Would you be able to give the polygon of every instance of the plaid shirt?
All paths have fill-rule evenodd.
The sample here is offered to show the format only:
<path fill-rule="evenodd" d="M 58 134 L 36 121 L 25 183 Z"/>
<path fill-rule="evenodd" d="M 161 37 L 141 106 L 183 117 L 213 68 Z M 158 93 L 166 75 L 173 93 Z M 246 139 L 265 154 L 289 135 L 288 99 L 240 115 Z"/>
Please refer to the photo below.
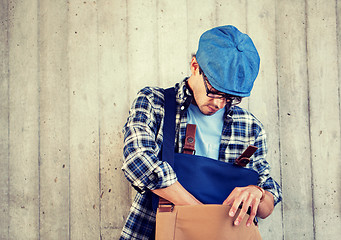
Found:
<path fill-rule="evenodd" d="M 123 130 L 124 136 L 124 156 L 125 160 L 122 169 L 127 179 L 131 182 L 133 187 L 138 191 L 135 198 L 125 225 L 120 238 L 121 240 L 136 239 L 149 239 L 155 225 L 155 214 L 152 209 L 151 198 L 151 190 L 168 187 L 177 181 L 176 174 L 166 161 L 164 162 L 159 159 L 158 154 L 161 148 L 163 139 L 164 93 L 164 89 L 146 87 L 139 92 L 132 105 L 129 116 Z M 247 167 L 256 170 L 259 174 L 258 186 L 272 193 L 274 197 L 275 205 L 282 199 L 280 186 L 270 177 L 269 164 L 265 159 L 267 151 L 266 136 L 262 124 L 251 113 L 237 106 L 233 106 L 225 111 L 224 121 L 219 152 L 219 160 L 232 163 L 250 144 L 259 148 L 251 158 Z M 175 85 L 177 105 L 176 126 L 176 143 L 175 152 L 181 152 L 184 145 L 187 120 L 187 109 L 192 100 L 192 97 L 187 85 L 185 80 Z"/>

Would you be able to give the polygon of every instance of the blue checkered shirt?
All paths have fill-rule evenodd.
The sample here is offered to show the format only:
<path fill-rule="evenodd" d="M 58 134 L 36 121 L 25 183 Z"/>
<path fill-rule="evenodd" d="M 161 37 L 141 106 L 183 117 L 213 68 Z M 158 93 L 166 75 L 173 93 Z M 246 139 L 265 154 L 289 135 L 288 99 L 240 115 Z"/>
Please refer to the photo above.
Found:
<path fill-rule="evenodd" d="M 168 163 L 160 160 L 158 155 L 162 145 L 163 137 L 164 97 L 164 90 L 160 88 L 154 88 L 146 87 L 140 91 L 133 103 L 126 123 L 123 129 L 124 137 L 124 163 L 122 169 L 126 177 L 137 191 L 137 193 L 121 235 L 120 240 L 137 239 L 154 239 L 151 235 L 154 229 L 155 223 L 155 214 L 152 209 L 151 198 L 151 190 L 168 187 L 177 181 L 177 177 L 175 173 Z M 266 136 L 261 122 L 254 117 L 251 113 L 237 106 L 233 106 L 225 111 L 224 120 L 219 153 L 219 160 L 232 163 L 250 144 L 259 148 L 251 158 L 247 167 L 256 170 L 259 174 L 258 186 L 272 193 L 274 197 L 275 205 L 282 200 L 282 196 L 280 186 L 270 177 L 269 163 L 265 160 L 267 151 Z M 175 152 L 181 153 L 184 145 L 187 120 L 187 109 L 192 99 L 192 95 L 187 87 L 186 80 L 175 84 L 177 105 L 176 124 L 176 137 Z"/>

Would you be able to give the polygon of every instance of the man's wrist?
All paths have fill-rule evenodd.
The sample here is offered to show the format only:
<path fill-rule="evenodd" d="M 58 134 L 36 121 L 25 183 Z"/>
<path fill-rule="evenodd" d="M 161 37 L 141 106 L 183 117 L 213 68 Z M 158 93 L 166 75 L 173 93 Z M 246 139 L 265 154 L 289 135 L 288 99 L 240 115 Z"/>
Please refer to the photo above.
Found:
<path fill-rule="evenodd" d="M 262 188 L 256 185 L 251 185 L 253 186 L 257 188 L 257 189 L 261 191 L 262 195 L 260 199 L 260 201 L 261 203 L 264 199 L 266 195 L 265 190 Z"/>

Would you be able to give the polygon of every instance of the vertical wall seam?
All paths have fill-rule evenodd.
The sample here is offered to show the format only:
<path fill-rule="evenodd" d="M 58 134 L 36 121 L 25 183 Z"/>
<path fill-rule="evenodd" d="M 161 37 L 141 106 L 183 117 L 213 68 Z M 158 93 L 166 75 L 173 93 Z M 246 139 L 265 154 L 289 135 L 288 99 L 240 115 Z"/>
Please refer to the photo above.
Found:
<path fill-rule="evenodd" d="M 340 81 L 341 73 L 339 55 L 340 57 L 340 42 L 341 40 L 338 33 L 339 29 L 340 29 L 339 22 L 340 19 L 338 9 L 338 0 L 335 0 L 335 4 L 336 22 L 336 39 L 337 45 L 336 43 L 337 53 L 337 58 L 338 76 L 338 94 L 339 112 L 339 124 L 341 127 L 341 102 L 340 104 L 341 98 L 341 89 Z M 341 140 L 340 142 L 340 150 L 341 148 Z M 340 130 L 340 136 L 341 134 L 341 128 Z"/>
<path fill-rule="evenodd" d="M 126 84 L 127 82 L 127 93 L 128 97 L 126 103 L 126 110 L 128 111 L 130 107 L 129 108 L 130 104 L 129 102 L 130 96 L 129 97 L 131 86 L 131 82 L 129 73 L 130 71 L 129 61 L 130 57 L 129 58 L 130 51 L 130 47 L 129 28 L 130 24 L 129 23 L 129 0 L 126 0 L 125 3 L 125 21 L 126 25 L 125 26 L 126 30 L 125 35 L 126 33 L 126 64 L 127 68 L 126 70 L 127 74 L 126 75 L 127 79 Z M 130 200 L 133 198 L 133 194 L 130 185 L 126 185 L 128 186 L 128 196 Z"/>
<path fill-rule="evenodd" d="M 214 21 L 214 26 L 217 26 L 218 24 L 218 17 L 219 19 L 218 12 L 218 7 L 219 9 L 218 4 L 218 0 L 216 0 L 214 1 L 215 7 L 214 11 L 215 17 L 214 19 L 215 23 Z"/>
<path fill-rule="evenodd" d="M 159 12 L 160 14 L 159 7 L 159 2 L 160 1 L 156 0 L 155 3 L 156 18 L 156 22 L 154 25 L 156 29 L 155 28 L 156 38 L 156 42 L 154 51 L 156 51 L 156 60 L 157 62 L 154 68 L 154 71 L 156 71 L 157 79 L 157 84 L 160 85 L 165 83 L 161 83 L 160 74 L 160 55 L 159 48 L 160 43 L 159 32 L 160 26 L 159 28 L 160 17 Z"/>
<path fill-rule="evenodd" d="M 37 120 L 38 128 L 38 176 L 38 239 L 40 239 L 41 229 L 41 177 L 40 170 L 41 160 L 41 142 L 40 138 L 41 132 L 40 126 L 41 128 L 41 115 L 40 110 L 41 106 L 40 104 L 41 96 L 40 92 L 41 92 L 40 86 L 41 87 L 40 66 L 40 26 L 40 0 L 37 0 L 37 44 L 36 42 L 37 46 L 36 45 L 37 51 L 37 84 L 38 92 L 37 96 L 38 112 Z"/>
<path fill-rule="evenodd" d="M 190 76 L 191 73 L 191 69 L 190 68 L 193 55 L 196 54 L 196 50 L 192 51 L 190 50 L 190 46 L 189 39 L 191 39 L 191 36 L 189 34 L 189 0 L 186 0 L 186 58 L 190 60 L 186 62 L 188 63 L 188 65 L 186 69 L 187 69 L 186 76 Z"/>
<path fill-rule="evenodd" d="M 308 37 L 308 30 L 309 26 L 308 13 L 308 2 L 309 1 L 305 0 L 305 45 L 306 55 L 307 85 L 307 102 L 308 100 L 307 109 L 308 117 L 309 141 L 310 161 L 311 187 L 312 193 L 311 191 L 312 197 L 312 209 L 313 229 L 313 234 L 314 240 L 316 239 L 316 226 L 315 213 L 314 192 L 314 179 L 313 162 L 312 141 L 312 136 L 311 129 L 312 131 L 311 124 L 311 117 L 310 112 L 311 108 L 310 101 L 311 100 L 310 95 L 310 89 L 309 62 L 309 58 Z"/>
<path fill-rule="evenodd" d="M 102 206 L 101 201 L 101 191 L 102 187 L 101 176 L 101 118 L 102 114 L 101 116 L 100 97 L 100 86 L 101 82 L 100 77 L 100 70 L 99 72 L 100 66 L 100 62 L 99 33 L 99 15 L 98 10 L 99 12 L 98 2 L 96 5 L 96 22 L 97 42 L 97 92 L 98 122 L 98 170 L 99 186 L 98 184 L 99 189 L 98 193 L 99 215 L 99 236 L 101 240 L 102 238 L 102 221 L 101 210 Z"/>
<path fill-rule="evenodd" d="M 192 54 L 189 50 L 189 30 L 188 32 L 189 26 L 189 16 L 188 12 L 189 6 L 187 5 L 189 5 L 188 1 L 190 0 L 186 0 L 186 23 L 187 27 L 186 25 L 187 31 L 186 30 L 187 34 L 187 39 L 186 43 L 187 43 L 186 49 L 187 55 L 186 57 L 189 57 L 187 58 L 191 57 L 192 59 Z M 188 69 L 187 72 L 188 74 Z M 189 65 L 190 67 L 190 64 Z"/>
<path fill-rule="evenodd" d="M 248 23 L 248 6 L 247 1 L 244 1 L 244 3 L 245 7 L 244 5 L 245 13 L 245 31 L 248 35 L 249 34 L 248 29 L 249 28 Z"/>
<path fill-rule="evenodd" d="M 7 235 L 9 239 L 10 237 L 10 205 L 11 207 L 10 200 L 10 192 L 11 190 L 10 185 L 11 181 L 10 176 L 10 128 L 10 78 L 10 64 L 9 66 L 10 56 L 9 40 L 10 34 L 9 36 L 9 31 L 10 23 L 9 25 L 10 20 L 9 15 L 9 9 L 10 9 L 9 5 L 9 1 L 7 0 L 6 7 L 7 5 L 6 17 L 7 21 L 6 22 L 6 45 L 7 49 L 6 53 L 7 65 L 7 107 L 8 111 L 7 116 L 7 124 L 8 122 L 7 128 L 8 126 L 7 133 L 7 141 L 8 139 L 7 145 L 8 143 L 7 150 L 8 148 L 7 157 L 7 171 L 8 175 L 7 190 L 7 201 L 8 211 L 7 216 L 8 214 L 7 223 Z"/>
<path fill-rule="evenodd" d="M 282 165 L 283 167 L 282 160 L 281 137 L 281 124 L 280 103 L 280 82 L 279 71 L 280 67 L 279 54 L 279 35 L 277 25 L 278 27 L 278 16 L 277 5 L 278 1 L 275 1 L 275 28 L 276 48 L 275 50 L 276 54 L 276 70 L 277 84 L 277 107 L 278 127 L 278 140 L 279 138 L 278 145 L 279 150 L 278 148 L 279 153 L 278 154 L 279 158 L 280 172 L 280 182 L 281 188 L 283 185 L 283 178 Z M 285 238 L 284 213 L 283 201 L 281 204 L 282 231 L 282 239 L 284 240 Z"/>
<path fill-rule="evenodd" d="M 276 45 L 276 65 L 277 87 L 277 106 L 278 128 L 278 149 L 279 163 L 280 167 L 279 169 L 280 183 L 283 190 L 283 168 L 282 153 L 281 134 L 281 130 L 282 122 L 280 105 L 281 101 L 280 84 L 280 74 L 279 69 L 281 69 L 280 67 L 279 50 L 279 41 L 278 24 L 278 1 L 276 1 L 275 4 L 275 23 Z M 282 239 L 284 240 L 285 238 L 284 210 L 284 205 L 282 200 L 281 207 L 282 229 Z"/>
<path fill-rule="evenodd" d="M 220 26 L 219 19 L 219 4 L 218 0 L 216 0 L 214 1 L 215 7 L 215 18 L 214 27 L 218 26 L 218 23 Z"/>
<path fill-rule="evenodd" d="M 245 33 L 249 35 L 250 35 L 248 31 L 249 30 L 248 21 L 248 6 L 247 1 L 244 1 L 244 6 L 245 12 L 244 10 L 245 18 Z M 247 106 L 247 110 L 251 111 L 250 110 L 250 101 L 248 97 Z"/>
<path fill-rule="evenodd" d="M 128 101 L 130 98 L 129 93 L 130 95 L 131 87 L 130 73 L 129 69 L 130 70 L 129 62 L 130 56 L 130 40 L 129 29 L 130 25 L 129 18 L 129 0 L 127 0 L 125 1 L 126 7 L 126 43 L 126 50 L 127 56 L 126 60 L 127 64 L 127 89 Z"/>
<path fill-rule="evenodd" d="M 71 150 L 71 131 L 70 127 L 71 119 L 71 102 L 70 91 L 71 93 L 70 84 L 70 70 L 69 72 L 70 66 L 69 50 L 70 32 L 70 5 L 67 0 L 64 4 L 67 4 L 67 15 L 66 34 L 67 32 L 66 41 L 67 41 L 66 48 L 66 62 L 67 68 L 66 66 L 67 71 L 66 73 L 67 83 L 68 109 L 67 108 L 68 116 L 68 147 L 68 222 L 68 239 L 70 240 L 71 238 L 71 186 Z"/>
<path fill-rule="evenodd" d="M 128 11 L 129 5 L 129 0 L 125 0 L 125 23 L 126 45 L 126 61 L 127 71 L 126 75 L 127 81 L 126 80 L 127 86 L 127 101 L 125 101 L 126 107 L 125 107 L 128 112 L 129 109 L 129 98 L 130 88 L 131 82 L 130 84 L 129 65 L 129 53 L 130 47 L 129 28 L 129 9 Z M 131 200 L 133 197 L 131 187 L 128 187 L 128 198 Z"/>

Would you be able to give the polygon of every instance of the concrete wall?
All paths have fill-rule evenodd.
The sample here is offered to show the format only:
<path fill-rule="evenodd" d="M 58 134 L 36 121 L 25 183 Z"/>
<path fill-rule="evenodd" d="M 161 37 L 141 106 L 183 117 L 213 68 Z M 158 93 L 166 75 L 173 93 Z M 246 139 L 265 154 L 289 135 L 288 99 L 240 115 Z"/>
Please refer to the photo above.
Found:
<path fill-rule="evenodd" d="M 233 24 L 250 35 L 258 48 L 261 58 L 261 69 L 252 96 L 242 104 L 257 115 L 266 127 L 269 138 L 269 158 L 274 176 L 283 188 L 284 199 L 269 218 L 261 222 L 260 228 L 264 239 L 316 239 L 321 240 L 338 239 L 341 235 L 341 206 L 340 79 L 341 2 L 337 0 L 234 0 L 228 1 L 186 0 L 125 0 L 73 1 L 35 0 L 1 0 L 0 5 L 0 173 L 0 239 L 117 239 L 129 208 L 133 192 L 120 170 L 122 159 L 122 129 L 132 100 L 139 89 L 146 85 L 171 86 L 189 74 L 190 54 L 196 51 L 198 38 L 203 31 L 217 25 Z"/>

